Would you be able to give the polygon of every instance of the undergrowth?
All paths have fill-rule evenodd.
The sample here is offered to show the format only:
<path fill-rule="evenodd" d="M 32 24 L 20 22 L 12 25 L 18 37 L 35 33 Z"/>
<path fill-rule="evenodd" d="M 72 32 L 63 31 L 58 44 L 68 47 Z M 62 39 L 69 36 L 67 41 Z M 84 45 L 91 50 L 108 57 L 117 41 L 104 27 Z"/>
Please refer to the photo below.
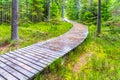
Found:
<path fill-rule="evenodd" d="M 19 35 L 20 41 L 11 41 L 10 36 L 11 31 L 11 27 L 7 25 L 3 24 L 4 25 L 0 25 L 0 52 L 1 54 L 6 52 L 11 51 L 15 49 L 16 49 L 30 45 L 37 42 L 46 40 L 60 35 L 68 31 L 72 26 L 72 24 L 65 22 L 49 22 L 51 23 L 44 22 L 40 22 L 40 23 L 25 25 L 20 25 L 19 28 Z"/>

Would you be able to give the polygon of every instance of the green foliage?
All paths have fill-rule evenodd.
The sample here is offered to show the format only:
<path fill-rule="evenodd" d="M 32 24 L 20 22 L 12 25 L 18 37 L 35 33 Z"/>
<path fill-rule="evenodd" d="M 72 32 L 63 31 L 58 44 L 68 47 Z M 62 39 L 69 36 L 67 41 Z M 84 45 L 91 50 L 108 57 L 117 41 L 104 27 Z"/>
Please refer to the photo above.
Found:
<path fill-rule="evenodd" d="M 64 5 L 66 10 L 66 15 L 69 19 L 78 20 L 80 22 L 87 24 L 97 24 L 97 12 L 98 4 L 98 0 L 68 0 L 64 0 L 64 4 L 62 1 L 63 0 L 50 0 L 50 8 L 50 15 L 51 19 L 56 19 L 60 20 L 61 14 L 62 5 Z M 47 18 L 46 11 L 46 2 L 49 1 L 49 0 L 20 0 L 19 3 L 19 23 L 26 23 L 35 22 L 46 21 L 46 16 Z M 120 4 L 119 0 L 102 0 L 102 18 L 102 22 L 112 20 L 118 22 L 120 21 L 119 16 L 120 18 L 119 11 L 119 4 Z M 0 24 L 5 22 L 11 24 L 12 10 L 11 12 L 12 6 L 12 0 L 1 0 L 0 3 Z"/>
<path fill-rule="evenodd" d="M 30 3 L 31 7 L 30 8 L 30 13 L 31 11 L 30 15 L 31 13 L 30 18 L 31 16 L 34 22 L 38 22 L 43 21 L 44 13 L 43 14 L 44 10 L 44 6 L 43 8 L 44 4 L 44 1 L 42 0 L 32 0 Z"/>
<path fill-rule="evenodd" d="M 82 75 L 83 77 L 83 79 L 90 80 L 88 79 L 97 80 L 102 80 L 100 79 L 107 80 L 109 79 L 114 80 L 118 80 L 120 78 L 119 74 L 120 76 L 120 71 L 119 73 L 120 67 L 119 60 L 120 54 L 119 56 L 120 50 L 118 49 L 120 44 L 119 37 L 120 37 L 119 33 L 120 35 L 120 31 L 116 34 L 112 33 L 115 31 L 113 30 L 109 32 L 107 31 L 108 32 L 104 32 L 103 36 L 102 34 L 100 38 L 95 38 L 94 41 L 91 41 L 92 45 L 91 43 L 91 49 L 90 49 L 93 54 L 91 58 L 88 59 L 88 62 L 85 67 L 81 70 L 79 74 L 79 78 L 81 78 Z M 116 29 L 120 29 L 118 28 L 116 27 Z M 105 29 L 108 27 L 103 28 Z"/>
<path fill-rule="evenodd" d="M 67 15 L 70 19 L 77 20 L 80 22 L 84 23 L 85 24 L 97 24 L 97 15 L 98 5 L 98 1 L 96 0 L 89 0 L 91 1 L 83 0 L 68 0 Z M 112 2 L 111 0 L 110 1 L 106 0 L 103 0 L 102 3 L 102 8 L 101 6 L 102 12 L 101 10 L 102 17 L 102 21 L 107 21 L 111 19 L 111 10 L 110 10 Z"/>
<path fill-rule="evenodd" d="M 118 0 L 113 0 L 112 3 L 110 10 L 111 10 L 112 18 L 111 19 L 116 22 L 120 22 L 120 13 L 119 15 L 120 11 L 120 7 L 119 9 L 120 1 Z"/>
<path fill-rule="evenodd" d="M 55 19 L 55 18 L 59 20 L 60 18 L 60 13 L 59 6 L 55 3 L 57 2 L 52 2 L 51 11 L 51 18 L 54 19 Z"/>
<path fill-rule="evenodd" d="M 49 0 L 19 0 L 19 6 L 18 4 L 19 8 L 19 13 L 18 11 L 19 17 L 19 24 L 28 24 L 32 22 L 35 23 L 43 21 L 46 21 L 47 14 L 46 11 L 47 8 L 46 7 L 47 3 L 45 3 Z M 12 10 L 12 0 L 3 0 L 1 1 L 0 2 L 0 24 L 5 23 L 11 24 Z M 59 20 L 60 20 L 61 14 L 61 0 L 50 0 L 50 15 L 51 19 L 55 19 L 55 18 Z"/>
<path fill-rule="evenodd" d="M 79 15 L 80 5 L 80 3 L 81 5 L 80 0 L 68 0 L 67 4 L 66 8 L 67 7 L 66 9 L 68 18 L 73 19 L 74 20 L 79 19 Z"/>

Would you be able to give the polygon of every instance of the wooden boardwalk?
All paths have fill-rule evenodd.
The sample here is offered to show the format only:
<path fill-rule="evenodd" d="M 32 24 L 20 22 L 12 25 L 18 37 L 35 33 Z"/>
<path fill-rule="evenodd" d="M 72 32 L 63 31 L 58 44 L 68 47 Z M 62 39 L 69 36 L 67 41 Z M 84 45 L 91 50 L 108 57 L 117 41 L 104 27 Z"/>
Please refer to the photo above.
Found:
<path fill-rule="evenodd" d="M 10 52 L 6 53 L 7 54 L 0 55 L 0 80 L 26 80 L 30 79 L 37 74 L 37 73 L 42 71 L 43 70 L 48 66 L 54 61 L 59 58 L 63 56 L 79 45 L 86 39 L 88 32 L 88 31 L 87 27 L 78 23 L 70 21 L 74 26 L 71 30 L 64 34 L 60 36 L 43 42 L 37 43 L 27 47 L 23 48 Z"/>

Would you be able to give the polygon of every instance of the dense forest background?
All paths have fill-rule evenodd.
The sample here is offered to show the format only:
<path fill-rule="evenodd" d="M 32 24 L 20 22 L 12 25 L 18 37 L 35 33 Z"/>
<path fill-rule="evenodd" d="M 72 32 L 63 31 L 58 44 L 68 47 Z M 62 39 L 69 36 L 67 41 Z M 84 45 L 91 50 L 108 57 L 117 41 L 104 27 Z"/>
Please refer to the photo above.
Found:
<path fill-rule="evenodd" d="M 52 1 L 46 0 L 19 0 L 19 23 L 23 23 L 26 22 L 24 23 L 36 22 L 34 23 L 42 21 L 47 21 L 48 18 L 55 19 L 59 20 L 59 19 L 61 16 L 61 10 L 62 6 L 61 5 L 63 4 L 61 0 L 50 0 Z M 11 23 L 11 19 L 12 15 L 11 12 L 12 14 L 12 0 L 4 0 L 0 1 L 0 24 L 3 23 Z M 50 8 L 50 13 L 49 11 Z M 49 16 L 50 14 L 50 18 Z"/>
<path fill-rule="evenodd" d="M 60 20 L 62 16 L 63 18 L 64 16 L 64 12 L 67 18 L 68 17 L 69 19 L 78 20 L 80 22 L 87 24 L 97 24 L 97 14 L 98 4 L 98 0 L 19 0 L 19 24 L 23 23 L 24 24 L 33 22 L 37 23 L 35 22 L 45 21 L 49 21 L 49 17 L 51 21 L 52 20 Z M 109 24 L 115 22 L 117 22 L 116 23 L 120 21 L 119 16 L 119 7 L 120 3 L 119 0 L 102 0 L 102 9 L 101 14 L 102 12 L 102 22 L 110 21 L 106 23 Z M 0 3 L 0 24 L 5 23 L 6 23 L 10 24 L 11 22 L 12 13 L 11 15 L 12 8 L 12 0 L 1 0 Z"/>

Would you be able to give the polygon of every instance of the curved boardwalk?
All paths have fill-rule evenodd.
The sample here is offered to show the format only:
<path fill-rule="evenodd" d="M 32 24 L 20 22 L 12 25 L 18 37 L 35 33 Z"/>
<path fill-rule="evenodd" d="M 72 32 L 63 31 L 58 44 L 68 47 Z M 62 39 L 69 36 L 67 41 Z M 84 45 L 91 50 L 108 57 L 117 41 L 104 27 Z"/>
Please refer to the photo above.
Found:
<path fill-rule="evenodd" d="M 79 45 L 86 39 L 88 32 L 88 28 L 85 26 L 75 22 L 71 21 L 68 22 L 71 22 L 74 26 L 71 30 L 64 34 L 60 36 L 43 42 L 37 43 L 27 47 L 16 50 L 12 52 L 7 53 L 2 55 L 0 55 L 0 80 L 26 80 L 30 79 L 39 72 L 40 72 L 46 68 L 48 66 L 54 61 L 59 58 L 63 56 Z"/>

